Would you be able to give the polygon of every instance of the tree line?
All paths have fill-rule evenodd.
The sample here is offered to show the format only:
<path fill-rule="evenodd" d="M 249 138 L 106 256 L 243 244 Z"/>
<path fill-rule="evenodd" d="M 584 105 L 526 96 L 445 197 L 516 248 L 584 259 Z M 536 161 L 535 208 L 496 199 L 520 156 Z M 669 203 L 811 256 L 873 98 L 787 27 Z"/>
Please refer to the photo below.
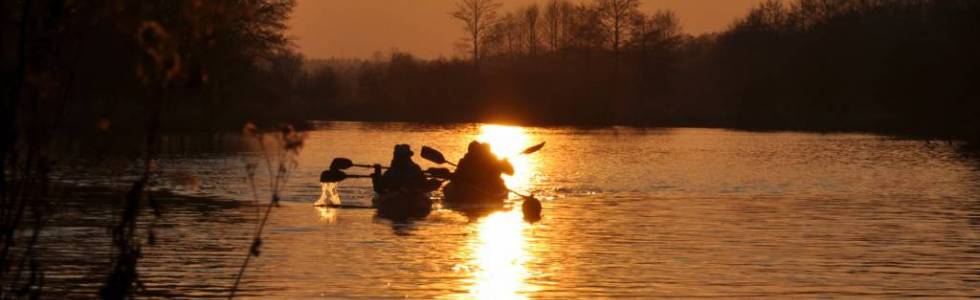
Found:
<path fill-rule="evenodd" d="M 497 0 L 460 0 L 447 17 L 459 20 L 465 33 L 458 45 L 463 57 L 423 59 L 398 51 L 369 60 L 309 61 L 296 51 L 284 33 L 294 0 L 128 2 L 104 0 L 100 1 L 15 1 L 2 4 L 2 84 L 8 120 L 26 120 L 32 108 L 47 122 L 68 131 L 99 132 L 104 125 L 119 131 L 141 132 L 148 114 L 156 112 L 161 130 L 172 132 L 236 130 L 247 121 L 270 124 L 283 120 L 335 119 L 440 122 L 469 121 L 507 121 L 534 124 L 734 127 L 756 129 L 867 130 L 914 134 L 975 136 L 977 110 L 976 91 L 978 4 L 967 0 L 803 0 L 763 2 L 721 32 L 692 35 L 684 32 L 676 15 L 667 9 L 644 14 L 639 0 L 550 0 L 505 10 Z"/>
<path fill-rule="evenodd" d="M 0 73 L 7 114 L 17 114 L 19 120 L 33 119 L 32 109 L 49 123 L 57 118 L 61 129 L 76 131 L 98 131 L 100 123 L 118 131 L 142 132 L 144 120 L 151 113 L 159 115 L 161 129 L 167 132 L 237 130 L 247 121 L 266 123 L 307 118 L 301 112 L 310 110 L 302 95 L 313 93 L 327 95 L 319 86 L 301 85 L 297 82 L 323 81 L 322 74 L 303 71 L 303 59 L 285 33 L 289 16 L 295 6 L 295 0 L 145 1 L 101 0 L 94 1 L 27 0 L 3 2 L 2 7 Z"/>
<path fill-rule="evenodd" d="M 533 124 L 675 126 L 700 126 L 763 129 L 873 131 L 936 136 L 976 137 L 980 110 L 977 91 L 980 41 L 980 4 L 971 0 L 804 0 L 763 2 L 720 32 L 693 35 L 683 32 L 676 14 L 667 10 L 644 13 L 638 0 L 598 0 L 586 2 L 552 0 L 506 10 L 495 0 L 460 0 L 450 16 L 460 21 L 465 33 L 458 46 L 464 58 L 424 60 L 400 51 L 371 60 L 321 63 L 319 69 L 337 78 L 329 99 L 321 97 L 325 116 L 335 119 L 425 121 L 508 121 Z"/>

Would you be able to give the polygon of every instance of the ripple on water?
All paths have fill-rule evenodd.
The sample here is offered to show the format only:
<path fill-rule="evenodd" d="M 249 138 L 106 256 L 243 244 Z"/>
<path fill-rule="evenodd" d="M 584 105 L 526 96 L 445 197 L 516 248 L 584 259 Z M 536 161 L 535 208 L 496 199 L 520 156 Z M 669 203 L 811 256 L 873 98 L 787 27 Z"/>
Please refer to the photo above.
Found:
<path fill-rule="evenodd" d="M 245 298 L 345 298 L 349 297 L 468 298 L 753 297 L 892 297 L 909 296 L 980 297 L 976 262 L 980 260 L 978 164 L 946 147 L 858 134 L 753 133 L 710 129 L 671 129 L 656 131 L 616 129 L 584 130 L 553 128 L 483 127 L 472 125 L 428 127 L 396 125 L 368 126 L 358 123 L 335 123 L 311 132 L 280 207 L 273 209 L 260 256 L 249 266 L 239 295 Z M 321 191 L 316 178 L 333 157 L 344 156 L 363 163 L 388 162 L 392 144 L 430 145 L 458 160 L 470 139 L 487 139 L 502 154 L 541 141 L 548 141 L 543 151 L 514 161 L 523 179 L 508 181 L 514 188 L 542 195 L 545 219 L 535 224 L 524 223 L 514 210 L 476 219 L 439 209 L 423 220 L 399 223 L 377 218 L 371 210 L 312 208 Z M 255 152 L 233 152 L 162 159 L 159 166 L 166 172 L 181 170 L 182 181 L 198 187 L 169 186 L 174 193 L 212 198 L 165 197 L 163 217 L 155 221 L 158 244 L 146 247 L 139 269 L 149 297 L 170 298 L 223 297 L 248 249 L 259 211 L 245 182 L 243 160 L 254 158 Z M 64 199 L 43 235 L 39 250 L 49 267 L 46 276 L 50 294 L 70 298 L 92 298 L 107 272 L 110 244 L 105 228 L 112 223 L 112 195 L 88 191 Z M 370 203 L 370 183 L 350 180 L 338 187 L 344 203 Z"/>

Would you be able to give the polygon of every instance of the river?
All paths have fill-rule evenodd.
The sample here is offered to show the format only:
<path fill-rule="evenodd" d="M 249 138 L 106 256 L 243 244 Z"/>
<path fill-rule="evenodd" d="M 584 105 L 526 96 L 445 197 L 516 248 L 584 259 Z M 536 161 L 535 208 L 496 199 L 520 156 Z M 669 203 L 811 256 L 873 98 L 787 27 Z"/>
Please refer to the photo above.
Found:
<path fill-rule="evenodd" d="M 980 297 L 980 161 L 958 152 L 955 146 L 864 134 L 823 134 L 784 132 L 747 132 L 718 129 L 548 128 L 473 124 L 443 125 L 324 122 L 308 133 L 283 189 L 281 206 L 273 208 L 264 232 L 261 254 L 249 263 L 238 296 L 242 298 L 460 298 L 464 299 L 658 297 L 892 297 L 909 296 Z M 145 213 L 140 220 L 155 227 L 156 244 L 144 246 L 139 272 L 147 297 L 186 298 L 225 297 L 245 256 L 260 214 L 269 198 L 264 153 L 254 145 L 232 150 L 172 155 L 159 159 L 157 188 L 174 195 L 159 198 L 164 209 L 159 219 Z M 453 162 L 461 157 L 471 139 L 489 142 L 497 155 L 510 157 L 516 172 L 505 180 L 515 191 L 538 194 L 544 204 L 543 219 L 533 224 L 523 221 L 519 209 L 472 218 L 441 208 L 422 220 L 399 223 L 377 217 L 370 209 L 330 209 L 313 207 L 322 192 L 317 178 L 333 157 L 347 157 L 358 163 L 388 163 L 393 144 L 427 145 L 442 151 Z M 115 222 L 111 207 L 78 193 L 67 197 L 44 230 L 39 245 L 47 269 L 45 294 L 71 298 L 93 298 L 105 277 L 111 242 L 105 227 Z M 343 204 L 369 204 L 370 181 L 349 178 L 336 186 Z M 247 163 L 257 163 L 259 205 L 246 178 Z M 539 141 L 548 144 L 532 155 L 514 155 Z M 435 166 L 416 156 L 423 168 Z"/>

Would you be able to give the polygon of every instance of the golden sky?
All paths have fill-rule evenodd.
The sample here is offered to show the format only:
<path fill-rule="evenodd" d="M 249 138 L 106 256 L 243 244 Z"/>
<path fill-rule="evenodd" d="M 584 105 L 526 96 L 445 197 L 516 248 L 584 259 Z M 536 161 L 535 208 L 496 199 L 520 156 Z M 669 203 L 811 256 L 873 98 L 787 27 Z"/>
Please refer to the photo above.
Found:
<path fill-rule="evenodd" d="M 463 33 L 460 24 L 448 14 L 453 10 L 455 0 L 299 0 L 291 20 L 289 34 L 302 53 L 311 58 L 347 57 L 370 58 L 375 52 L 396 49 L 410 52 L 422 58 L 451 57 L 457 54 L 456 45 Z M 670 9 L 677 13 L 686 32 L 699 33 L 724 30 L 735 18 L 744 15 L 752 6 L 763 0 L 641 0 L 643 10 L 650 12 L 660 9 Z M 545 0 L 500 0 L 506 10 L 535 2 L 543 4 Z"/>

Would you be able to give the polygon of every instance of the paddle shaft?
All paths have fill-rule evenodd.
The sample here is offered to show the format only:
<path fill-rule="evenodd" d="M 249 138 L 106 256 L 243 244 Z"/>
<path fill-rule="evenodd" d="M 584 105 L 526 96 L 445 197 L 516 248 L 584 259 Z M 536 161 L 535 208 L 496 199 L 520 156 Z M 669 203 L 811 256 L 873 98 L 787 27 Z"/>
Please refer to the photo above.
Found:
<path fill-rule="evenodd" d="M 373 165 L 365 164 L 354 164 L 353 166 L 357 167 L 366 168 L 371 168 L 375 167 Z M 388 169 L 391 167 L 385 166 L 381 166 L 381 169 Z"/>
<path fill-rule="evenodd" d="M 347 177 L 344 179 L 353 178 L 371 178 L 374 176 L 370 175 L 350 174 L 346 174 L 343 176 Z M 431 178 L 435 178 L 439 179 L 437 177 L 433 177 Z"/>
<path fill-rule="evenodd" d="M 488 192 L 474 184 L 464 181 L 454 181 L 450 179 L 451 182 L 461 183 L 481 193 L 488 194 Z M 505 189 L 509 192 L 521 197 L 525 199 L 534 198 L 531 196 L 522 194 L 513 190 L 508 187 L 505 186 Z"/>

